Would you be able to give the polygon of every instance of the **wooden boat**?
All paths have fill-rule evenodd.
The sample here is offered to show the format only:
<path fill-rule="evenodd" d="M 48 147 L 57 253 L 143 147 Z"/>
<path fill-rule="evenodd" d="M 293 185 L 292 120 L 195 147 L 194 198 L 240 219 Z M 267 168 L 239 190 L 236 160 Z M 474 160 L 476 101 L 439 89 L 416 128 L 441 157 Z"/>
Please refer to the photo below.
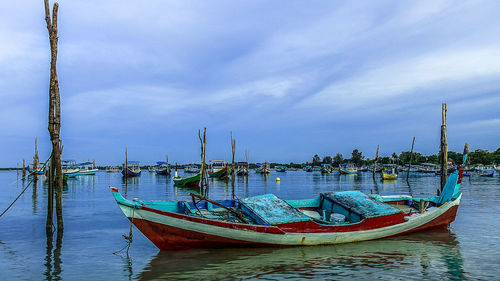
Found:
<path fill-rule="evenodd" d="M 122 172 L 123 177 L 136 177 L 141 175 L 140 161 L 127 161 L 127 163 L 124 163 L 122 169 L 121 174 Z"/>
<path fill-rule="evenodd" d="M 228 164 L 223 160 L 211 160 L 209 165 L 211 171 L 208 172 L 209 177 L 213 178 L 222 179 L 226 179 L 229 177 L 231 170 Z"/>
<path fill-rule="evenodd" d="M 65 160 L 61 161 L 61 167 L 63 175 L 65 175 L 69 178 L 73 178 L 77 176 L 80 169 L 77 167 L 76 162 L 75 160 Z"/>
<path fill-rule="evenodd" d="M 171 171 L 169 167 L 167 162 L 159 161 L 155 167 L 155 173 L 158 175 L 165 175 L 167 176 L 171 174 Z"/>
<path fill-rule="evenodd" d="M 200 169 L 196 164 L 192 164 L 190 165 L 186 165 L 184 168 L 184 173 L 200 173 Z"/>
<path fill-rule="evenodd" d="M 195 188 L 199 186 L 199 183 L 201 179 L 201 173 L 199 173 L 197 174 L 192 176 L 180 177 L 173 178 L 174 184 L 180 186 L 185 186 Z"/>
<path fill-rule="evenodd" d="M 482 170 L 479 175 L 482 177 L 493 177 L 494 173 L 494 170 Z"/>
<path fill-rule="evenodd" d="M 321 173 L 322 174 L 330 174 L 332 172 L 332 168 L 330 164 L 322 164 Z"/>
<path fill-rule="evenodd" d="M 271 194 L 235 200 L 203 201 L 130 201 L 122 197 L 117 188 L 111 187 L 112 192 L 120 208 L 137 228 L 161 250 L 170 250 L 200 248 L 213 248 L 243 246 L 288 246 L 334 244 L 377 239 L 429 229 L 444 228 L 454 221 L 461 197 L 459 190 L 461 177 L 456 173 L 449 178 L 446 188 L 440 197 L 416 198 L 407 195 L 395 196 L 371 196 L 355 191 L 321 193 L 317 198 L 306 200 L 283 200 Z M 420 213 L 417 208 L 422 205 L 430 208 Z"/>
<path fill-rule="evenodd" d="M 284 166 L 276 166 L 275 168 L 276 172 L 287 172 L 287 168 Z"/>
<path fill-rule="evenodd" d="M 263 163 L 265 164 L 261 164 L 256 170 L 255 169 L 256 173 L 261 174 L 269 174 L 271 172 L 270 167 L 269 169 L 267 163 Z"/>
<path fill-rule="evenodd" d="M 36 172 L 33 166 L 33 164 L 30 164 L 28 168 L 29 174 L 30 175 L 44 175 L 45 173 L 45 169 L 41 167 L 37 167 Z"/>
<path fill-rule="evenodd" d="M 393 171 L 394 172 L 388 173 L 382 172 L 382 180 L 386 181 L 387 180 L 396 180 L 398 175 L 398 174 Z"/>
<path fill-rule="evenodd" d="M 339 173 L 342 175 L 348 175 L 357 174 L 358 170 L 357 169 L 354 165 L 353 163 L 344 163 L 346 164 L 341 164 L 339 168 Z"/>
<path fill-rule="evenodd" d="M 125 215 L 147 238 L 161 250 L 171 250 L 201 248 L 214 248 L 244 246 L 289 246 L 335 244 L 377 239 L 431 229 L 446 229 L 455 219 L 462 195 L 460 189 L 463 173 L 463 165 L 457 171 L 450 175 L 440 196 L 434 197 L 418 198 L 406 195 L 387 196 L 369 195 L 356 191 L 330 192 L 322 193 L 316 198 L 304 200 L 283 200 L 272 194 L 262 195 L 243 199 L 223 200 L 214 201 L 191 193 L 192 201 L 143 201 L 136 199 L 132 201 L 126 199 L 121 195 L 116 187 L 110 187 L 117 204 Z M 464 154 L 464 163 L 468 155 Z"/>
<path fill-rule="evenodd" d="M 94 167 L 93 162 L 86 162 L 76 165 L 79 167 L 78 176 L 87 175 L 95 175 L 98 170 Z"/>
<path fill-rule="evenodd" d="M 108 173 L 120 172 L 120 168 L 111 166 L 110 166 L 106 167 L 106 168 L 105 172 Z"/>
<path fill-rule="evenodd" d="M 306 172 L 312 172 L 313 170 L 312 166 L 305 166 L 304 169 Z"/>

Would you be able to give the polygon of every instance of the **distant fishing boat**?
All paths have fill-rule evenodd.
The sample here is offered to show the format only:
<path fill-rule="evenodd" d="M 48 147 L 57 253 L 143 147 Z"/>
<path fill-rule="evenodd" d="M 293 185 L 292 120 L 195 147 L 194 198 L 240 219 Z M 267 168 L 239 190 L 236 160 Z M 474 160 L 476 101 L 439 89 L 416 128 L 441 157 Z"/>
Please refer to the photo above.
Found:
<path fill-rule="evenodd" d="M 28 168 L 29 174 L 30 175 L 44 175 L 45 173 L 45 169 L 41 166 L 37 167 L 36 172 L 33 166 L 33 164 L 29 164 Z"/>
<path fill-rule="evenodd" d="M 322 174 L 330 174 L 332 171 L 333 170 L 331 165 L 329 164 L 322 164 L 321 173 Z"/>
<path fill-rule="evenodd" d="M 213 178 L 222 179 L 226 179 L 228 178 L 230 173 L 230 169 L 228 165 L 226 164 L 225 166 L 219 169 L 216 169 L 211 172 L 208 173 L 209 177 Z"/>
<path fill-rule="evenodd" d="M 105 172 L 108 173 L 120 172 L 120 168 L 112 166 L 108 166 L 108 168 L 107 166 Z"/>
<path fill-rule="evenodd" d="M 348 175 L 357 174 L 358 170 L 357 169 L 354 165 L 354 163 L 344 163 L 346 164 L 341 164 L 339 168 L 339 173 L 343 175 Z"/>
<path fill-rule="evenodd" d="M 383 196 L 377 195 L 368 195 L 358 191 L 326 192 L 312 199 L 300 200 L 283 200 L 272 194 L 268 194 L 241 199 L 223 200 L 211 200 L 202 196 L 191 194 L 193 200 L 183 201 L 144 201 L 136 199 L 132 201 L 126 199 L 121 195 L 116 187 L 109 187 L 118 205 L 127 218 L 154 244 L 161 250 L 173 250 L 203 248 L 216 248 L 242 246 L 293 246 L 335 244 L 377 239 L 432 229 L 446 229 L 455 219 L 462 195 L 460 191 L 463 169 L 463 164 L 456 172 L 449 176 L 440 196 L 419 198 L 406 195 Z M 464 164 L 468 156 L 464 153 Z"/>
<path fill-rule="evenodd" d="M 167 176 L 171 174 L 171 170 L 170 169 L 167 162 L 165 162 L 159 161 L 155 167 L 155 173 L 158 175 L 165 175 Z"/>
<path fill-rule="evenodd" d="M 263 163 L 265 164 L 260 164 L 260 165 L 256 170 L 255 169 L 256 173 L 261 174 L 269 174 L 271 171 L 269 167 L 268 169 L 267 163 Z"/>
<path fill-rule="evenodd" d="M 62 160 L 61 163 L 61 167 L 63 175 L 65 175 L 69 178 L 73 178 L 77 176 L 80 169 L 77 167 L 76 162 L 75 160 Z"/>
<path fill-rule="evenodd" d="M 308 172 L 312 172 L 313 170 L 312 166 L 305 166 L 304 169 L 304 171 Z"/>
<path fill-rule="evenodd" d="M 124 177 L 136 177 L 141 175 L 140 161 L 128 161 L 127 162 L 123 164 L 122 170 L 121 172 Z"/>
<path fill-rule="evenodd" d="M 79 170 L 77 174 L 78 176 L 87 175 L 95 175 L 98 170 L 95 166 L 93 162 L 83 162 L 85 163 L 80 163 L 76 166 L 79 167 Z"/>
<path fill-rule="evenodd" d="M 430 174 L 434 174 L 438 171 L 438 167 L 436 164 L 428 163 L 424 163 L 420 164 L 420 169 L 419 167 L 418 172 L 423 173 Z"/>
<path fill-rule="evenodd" d="M 287 172 L 287 168 L 284 166 L 276 166 L 275 168 L 276 172 Z"/>
<path fill-rule="evenodd" d="M 386 174 L 385 170 L 383 171 L 382 172 L 382 179 L 383 181 L 396 180 L 398 175 L 397 170 L 393 167 L 387 170 L 389 171 Z"/>
<path fill-rule="evenodd" d="M 184 173 L 200 173 L 200 168 L 195 164 L 191 164 L 189 165 L 185 165 L 184 168 Z"/>
<path fill-rule="evenodd" d="M 237 162 L 236 165 L 237 166 L 236 171 L 236 175 L 241 176 L 247 176 L 248 174 L 248 163 L 246 162 Z"/>
<path fill-rule="evenodd" d="M 492 177 L 494 176 L 494 172 L 496 171 L 492 170 L 482 170 L 479 175 L 482 177 Z"/>
<path fill-rule="evenodd" d="M 195 188 L 199 186 L 199 183 L 201 179 L 201 173 L 199 173 L 197 174 L 192 176 L 178 177 L 174 177 L 173 180 L 175 185 L 180 186 L 185 186 L 193 188 Z"/>
<path fill-rule="evenodd" d="M 223 160 L 211 160 L 209 164 L 209 169 L 208 173 L 209 177 L 213 178 L 222 179 L 226 179 L 229 177 L 231 169 L 230 169 L 228 164 Z"/>

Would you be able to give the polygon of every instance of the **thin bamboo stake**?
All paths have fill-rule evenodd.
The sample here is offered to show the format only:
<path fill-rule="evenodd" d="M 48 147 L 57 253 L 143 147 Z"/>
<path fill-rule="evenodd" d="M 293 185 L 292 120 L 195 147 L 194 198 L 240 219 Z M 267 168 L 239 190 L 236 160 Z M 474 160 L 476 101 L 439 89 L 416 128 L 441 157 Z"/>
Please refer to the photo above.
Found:
<path fill-rule="evenodd" d="M 373 180 L 375 180 L 375 176 L 377 164 L 379 151 L 379 145 L 377 145 L 377 147 L 374 163 L 372 175 Z"/>
<path fill-rule="evenodd" d="M 407 184 L 409 180 L 409 175 L 411 167 L 412 160 L 414 148 L 415 139 L 415 135 L 413 138 L 411 149 L 409 163 L 408 170 L 406 178 Z"/>
<path fill-rule="evenodd" d="M 22 178 L 24 179 L 26 176 L 25 164 L 25 160 L 23 157 L 22 161 L 23 165 L 22 163 Z"/>
<path fill-rule="evenodd" d="M 448 170 L 447 165 L 448 160 L 447 147 L 446 125 L 446 111 L 447 113 L 446 103 L 442 103 L 442 115 L 441 136 L 440 154 L 441 166 L 441 180 L 440 193 L 441 193 L 446 183 L 447 179 L 447 174 Z"/>

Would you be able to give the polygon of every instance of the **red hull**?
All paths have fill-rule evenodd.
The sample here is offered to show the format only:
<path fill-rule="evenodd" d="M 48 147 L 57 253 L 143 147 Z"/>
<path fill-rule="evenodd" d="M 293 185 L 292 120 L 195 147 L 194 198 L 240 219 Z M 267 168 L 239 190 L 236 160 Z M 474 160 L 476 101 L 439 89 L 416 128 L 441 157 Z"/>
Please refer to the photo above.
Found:
<path fill-rule="evenodd" d="M 153 243 L 161 250 L 179 250 L 203 248 L 249 247 L 284 246 L 275 244 L 257 243 L 221 237 L 198 232 L 185 230 L 175 227 L 141 219 L 134 218 L 133 224 Z M 450 223 L 454 221 L 458 210 L 458 205 L 452 207 L 437 218 L 417 228 L 395 235 L 396 236 L 427 230 L 436 229 L 446 229 Z M 376 220 L 370 222 L 377 225 L 373 225 L 357 226 L 365 230 L 374 228 L 387 226 L 387 222 Z M 301 228 L 305 226 L 292 223 L 288 225 L 288 229 L 281 229 L 287 232 L 302 232 L 295 229 L 291 229 L 295 226 Z M 357 231 L 352 227 L 345 228 L 339 227 L 335 229 L 340 232 L 347 231 Z M 311 232 L 324 233 L 327 229 L 309 229 Z M 328 230 L 332 231 L 331 226 Z M 258 232 L 263 231 L 259 228 Z"/>
<path fill-rule="evenodd" d="M 205 248 L 217 248 L 240 247 L 254 247 L 279 246 L 270 244 L 256 243 L 232 239 L 191 231 L 189 231 L 174 227 L 140 219 L 135 218 L 132 223 L 156 246 L 161 250 L 181 250 Z"/>

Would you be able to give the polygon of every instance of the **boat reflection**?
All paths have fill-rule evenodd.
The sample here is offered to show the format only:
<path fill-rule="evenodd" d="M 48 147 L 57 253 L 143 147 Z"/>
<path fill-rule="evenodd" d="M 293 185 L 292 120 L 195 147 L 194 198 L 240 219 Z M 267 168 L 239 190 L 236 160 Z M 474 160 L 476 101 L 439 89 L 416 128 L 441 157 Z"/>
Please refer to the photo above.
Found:
<path fill-rule="evenodd" d="M 416 279 L 423 278 L 440 278 L 451 279 L 464 278 L 463 261 L 458 242 L 453 234 L 447 231 L 433 231 L 387 239 L 357 243 L 322 246 L 282 248 L 255 248 L 199 250 L 164 252 L 158 252 L 135 278 L 141 280 L 162 279 L 232 279 L 263 278 L 275 276 L 294 278 L 336 279 L 348 277 L 353 278 L 366 278 L 367 274 L 371 274 L 370 278 L 388 278 L 405 279 L 409 276 Z M 434 275 L 436 271 L 443 273 L 438 276 Z"/>

